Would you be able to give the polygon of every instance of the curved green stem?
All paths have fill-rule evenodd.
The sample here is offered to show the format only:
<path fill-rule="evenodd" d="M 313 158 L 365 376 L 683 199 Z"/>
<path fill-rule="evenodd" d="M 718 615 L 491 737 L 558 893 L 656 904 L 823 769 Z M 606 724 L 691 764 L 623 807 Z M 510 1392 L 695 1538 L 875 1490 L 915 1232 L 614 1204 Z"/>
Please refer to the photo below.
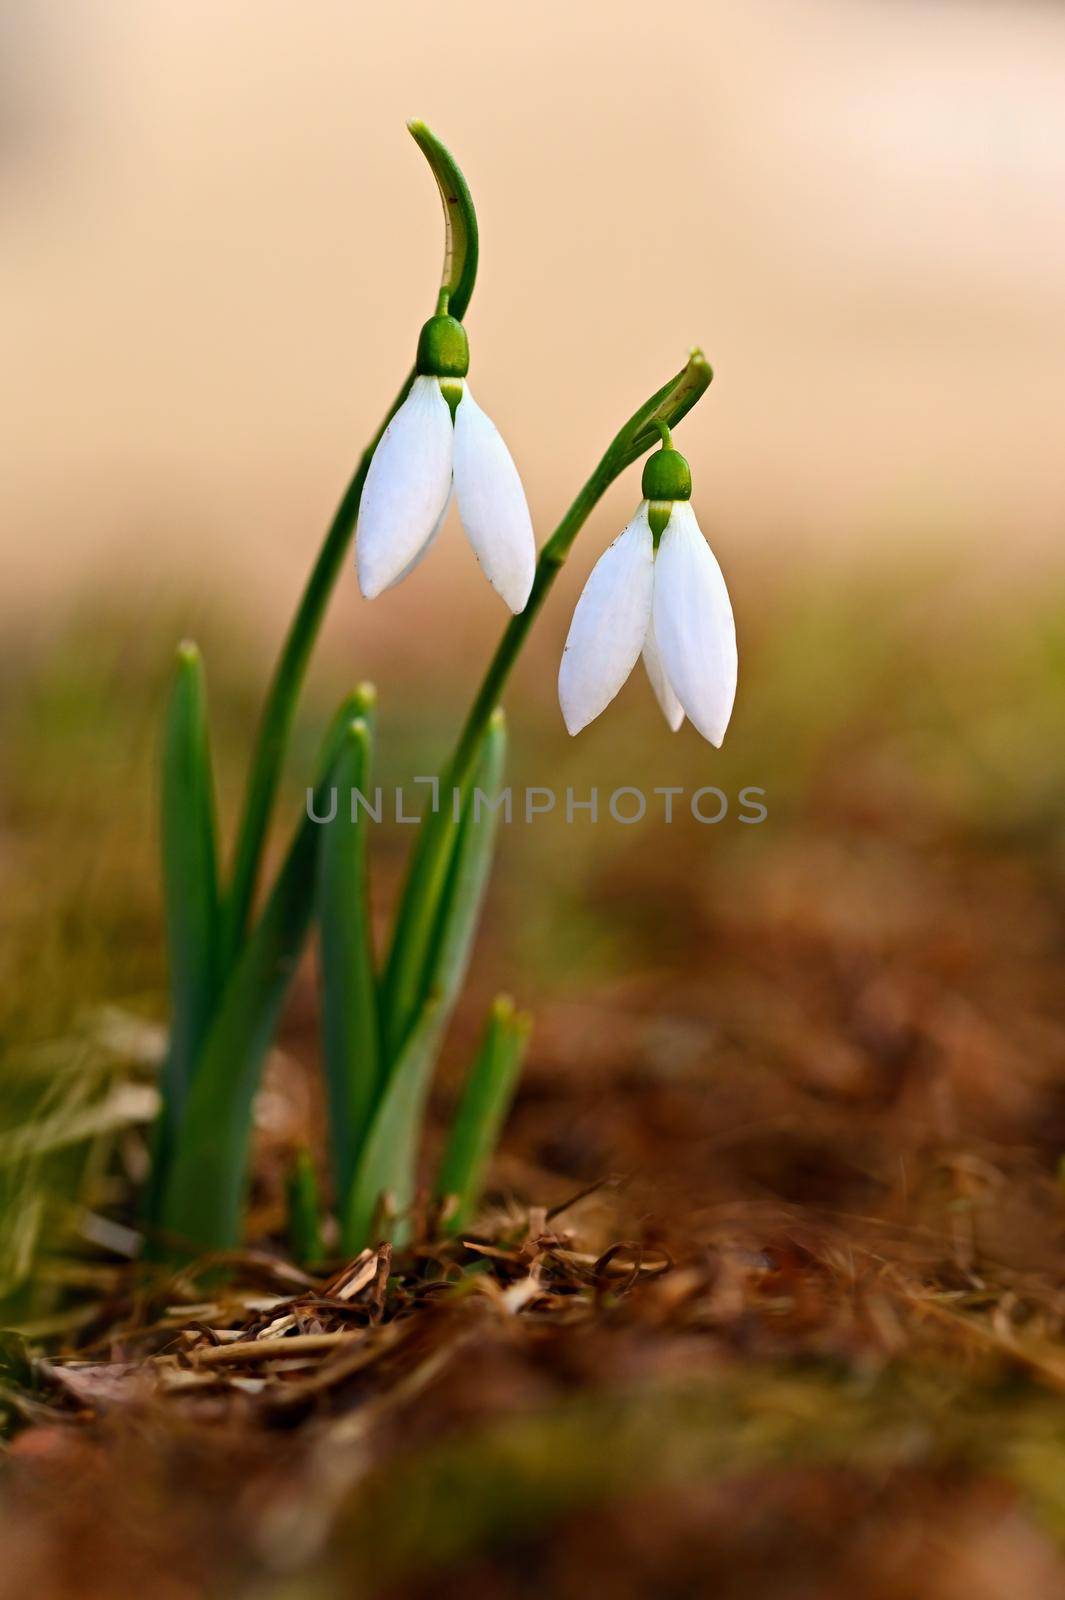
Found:
<path fill-rule="evenodd" d="M 640 407 L 618 433 L 540 553 L 530 596 L 524 611 L 510 619 L 439 782 L 439 808 L 426 816 L 418 835 L 397 917 L 384 980 L 383 1011 L 387 1058 L 395 1059 L 422 1004 L 433 912 L 445 885 L 457 827 L 450 793 L 467 785 L 483 735 L 526 637 L 583 524 L 607 488 L 622 471 L 657 441 L 659 424 L 674 425 L 694 406 L 712 380 L 712 370 L 700 350 L 694 350 L 684 368 Z"/>
<path fill-rule="evenodd" d="M 362 490 L 372 456 L 389 420 L 402 402 L 413 379 L 412 370 L 363 456 L 336 512 L 310 576 L 281 653 L 261 717 L 236 844 L 230 887 L 222 907 L 222 973 L 230 969 L 245 934 L 254 896 L 264 846 L 298 698 L 327 604 L 354 531 Z"/>
<path fill-rule="evenodd" d="M 235 849 L 230 887 L 221 907 L 220 963 L 223 976 L 231 968 L 246 931 L 296 705 L 324 612 L 355 528 L 362 491 L 369 465 L 385 428 L 405 398 L 414 376 L 412 369 L 362 458 L 337 510 L 307 584 L 284 645 L 261 718 Z M 408 128 L 430 166 L 440 192 L 445 214 L 445 243 L 441 291 L 448 295 L 452 314 L 459 320 L 465 314 L 475 283 L 478 258 L 478 224 L 468 186 L 452 156 L 423 122 L 410 122 Z"/>

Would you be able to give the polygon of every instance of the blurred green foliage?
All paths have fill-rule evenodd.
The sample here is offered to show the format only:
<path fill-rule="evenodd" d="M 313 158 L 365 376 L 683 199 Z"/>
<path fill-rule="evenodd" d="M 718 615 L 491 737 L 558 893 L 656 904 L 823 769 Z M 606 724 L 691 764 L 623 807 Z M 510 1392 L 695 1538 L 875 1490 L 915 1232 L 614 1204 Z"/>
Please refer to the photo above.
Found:
<path fill-rule="evenodd" d="M 501 829 L 489 985 L 500 971 L 523 974 L 522 996 L 571 991 L 649 960 L 666 963 L 684 946 L 684 914 L 657 868 L 663 850 L 681 852 L 692 874 L 741 873 L 764 839 L 902 829 L 1012 852 L 1057 884 L 1065 874 L 1065 596 L 1051 589 L 957 596 L 941 572 L 830 574 L 805 587 L 750 567 L 734 581 L 741 647 L 741 694 L 725 748 L 718 754 L 687 732 L 669 736 L 638 673 L 609 714 L 574 742 L 562 730 L 544 638 L 510 694 L 513 786 L 545 784 L 585 797 L 594 783 L 604 803 L 615 786 L 715 785 L 734 798 L 745 784 L 766 789 L 769 818 L 761 827 L 743 826 L 732 813 L 716 828 L 696 824 L 681 802 L 668 830 L 654 804 L 638 826 L 566 824 L 561 799 L 553 814 Z M 194 625 L 212 662 L 212 720 L 222 815 L 232 818 L 268 649 L 245 638 L 228 617 L 86 605 L 55 633 L 9 628 L 0 657 L 0 732 L 6 757 L 0 784 L 0 877 L 5 935 L 0 956 L 0 1124 L 3 1285 L 22 1285 L 43 1229 L 51 1245 L 71 1228 L 71 1204 L 101 1205 L 124 1130 L 145 1120 L 145 1100 L 113 1101 L 116 1086 L 151 1083 L 165 1004 L 162 918 L 155 872 L 158 740 L 171 654 L 161 644 Z M 387 786 L 432 769 L 446 747 L 470 684 L 458 681 L 380 705 L 393 753 L 380 779 Z M 303 802 L 299 782 L 329 708 L 359 671 L 333 647 L 314 676 L 296 729 L 279 838 Z M 381 825 L 377 895 L 391 897 L 411 829 Z M 26 1127 L 51 1130 L 46 1140 L 19 1142 Z"/>

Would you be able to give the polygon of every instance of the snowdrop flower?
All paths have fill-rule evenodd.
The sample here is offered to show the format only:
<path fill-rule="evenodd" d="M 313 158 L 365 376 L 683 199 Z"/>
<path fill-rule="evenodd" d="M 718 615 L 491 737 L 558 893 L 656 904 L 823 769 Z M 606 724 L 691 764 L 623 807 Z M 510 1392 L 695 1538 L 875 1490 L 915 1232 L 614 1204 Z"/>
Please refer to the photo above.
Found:
<path fill-rule="evenodd" d="M 442 295 L 439 311 L 422 328 L 417 350 L 416 375 L 409 393 L 389 423 L 372 458 L 363 490 L 357 524 L 356 549 L 359 582 L 364 597 L 372 599 L 407 575 L 426 554 L 442 528 L 454 492 L 463 526 L 485 575 L 513 612 L 522 612 L 530 595 L 535 565 L 535 541 L 524 490 L 510 453 L 495 426 L 475 402 L 465 380 L 469 365 L 468 341 L 461 323 L 446 313 L 446 297 Z"/>
<path fill-rule="evenodd" d="M 630 523 L 597 562 L 578 601 L 560 666 L 559 696 L 566 727 L 575 735 L 602 712 L 626 682 L 640 653 L 660 707 L 674 732 L 687 716 L 702 736 L 719 748 L 731 715 L 737 684 L 737 654 L 734 621 L 726 585 L 717 561 L 703 537 L 690 503 L 691 477 L 686 459 L 673 449 L 668 429 L 660 425 L 664 447 L 648 458 L 641 481 L 644 498 Z"/>

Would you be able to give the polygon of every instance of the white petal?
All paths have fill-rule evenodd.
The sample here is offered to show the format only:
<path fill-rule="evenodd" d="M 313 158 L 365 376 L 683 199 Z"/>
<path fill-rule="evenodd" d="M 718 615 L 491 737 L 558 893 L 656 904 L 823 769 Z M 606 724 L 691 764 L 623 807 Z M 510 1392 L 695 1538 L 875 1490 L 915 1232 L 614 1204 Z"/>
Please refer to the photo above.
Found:
<path fill-rule="evenodd" d="M 654 580 L 653 542 L 644 501 L 628 526 L 601 556 L 589 576 L 574 613 L 559 671 L 559 699 L 569 733 L 576 734 L 603 711 L 626 681 L 642 649 L 650 623 Z"/>
<path fill-rule="evenodd" d="M 407 565 L 391 582 L 387 587 L 393 587 L 407 577 L 426 557 L 437 540 L 447 519 L 454 497 L 453 492 L 449 492 L 442 511 L 429 537 Z"/>
<path fill-rule="evenodd" d="M 452 480 L 453 431 L 449 409 L 435 377 L 416 376 L 409 394 L 389 424 L 371 461 L 362 494 L 356 536 L 356 555 L 361 591 L 366 598 L 376 597 L 409 569 L 430 539 L 446 507 Z"/>
<path fill-rule="evenodd" d="M 652 617 L 643 646 L 643 662 L 658 703 L 672 731 L 678 731 L 684 720 L 684 711 L 669 681 L 662 663 L 655 635 Z"/>
<path fill-rule="evenodd" d="M 716 560 L 702 535 L 690 503 L 676 502 L 655 560 L 653 624 L 662 663 L 669 681 L 686 714 L 700 733 L 717 747 L 722 743 L 734 702 L 737 679 L 737 654 L 734 621 L 726 585 Z"/>
<path fill-rule="evenodd" d="M 532 585 L 536 558 L 534 533 L 523 487 L 510 453 L 495 426 L 475 402 L 467 387 L 455 413 L 454 468 L 456 497 L 463 526 L 486 576 L 513 612 L 524 610 Z"/>

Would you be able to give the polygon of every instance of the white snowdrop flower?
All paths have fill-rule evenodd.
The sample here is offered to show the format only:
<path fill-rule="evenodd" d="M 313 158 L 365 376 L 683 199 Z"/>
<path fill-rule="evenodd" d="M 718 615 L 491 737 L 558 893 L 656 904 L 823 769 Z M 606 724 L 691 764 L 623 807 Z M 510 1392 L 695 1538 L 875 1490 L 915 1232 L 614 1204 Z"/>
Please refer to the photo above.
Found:
<path fill-rule="evenodd" d="M 421 330 L 415 378 L 408 394 L 389 423 L 372 458 L 363 489 L 357 523 L 356 554 L 360 587 L 365 598 L 372 599 L 407 575 L 426 554 L 441 529 L 454 492 L 463 526 L 485 575 L 513 612 L 522 612 L 528 600 L 535 570 L 535 540 L 525 494 L 515 464 L 498 430 L 473 399 L 465 380 L 470 358 L 465 330 L 443 307 Z"/>
<path fill-rule="evenodd" d="M 643 499 L 631 522 L 595 564 L 576 607 L 559 671 L 559 698 L 566 726 L 574 736 L 605 709 L 627 680 L 641 652 L 654 693 L 671 729 L 678 730 L 686 715 L 701 735 L 720 748 L 734 704 L 738 665 L 734 620 L 724 577 L 690 506 L 691 478 L 687 462 L 672 446 L 668 431 L 663 427 L 663 448 L 648 459 L 643 474 Z"/>

